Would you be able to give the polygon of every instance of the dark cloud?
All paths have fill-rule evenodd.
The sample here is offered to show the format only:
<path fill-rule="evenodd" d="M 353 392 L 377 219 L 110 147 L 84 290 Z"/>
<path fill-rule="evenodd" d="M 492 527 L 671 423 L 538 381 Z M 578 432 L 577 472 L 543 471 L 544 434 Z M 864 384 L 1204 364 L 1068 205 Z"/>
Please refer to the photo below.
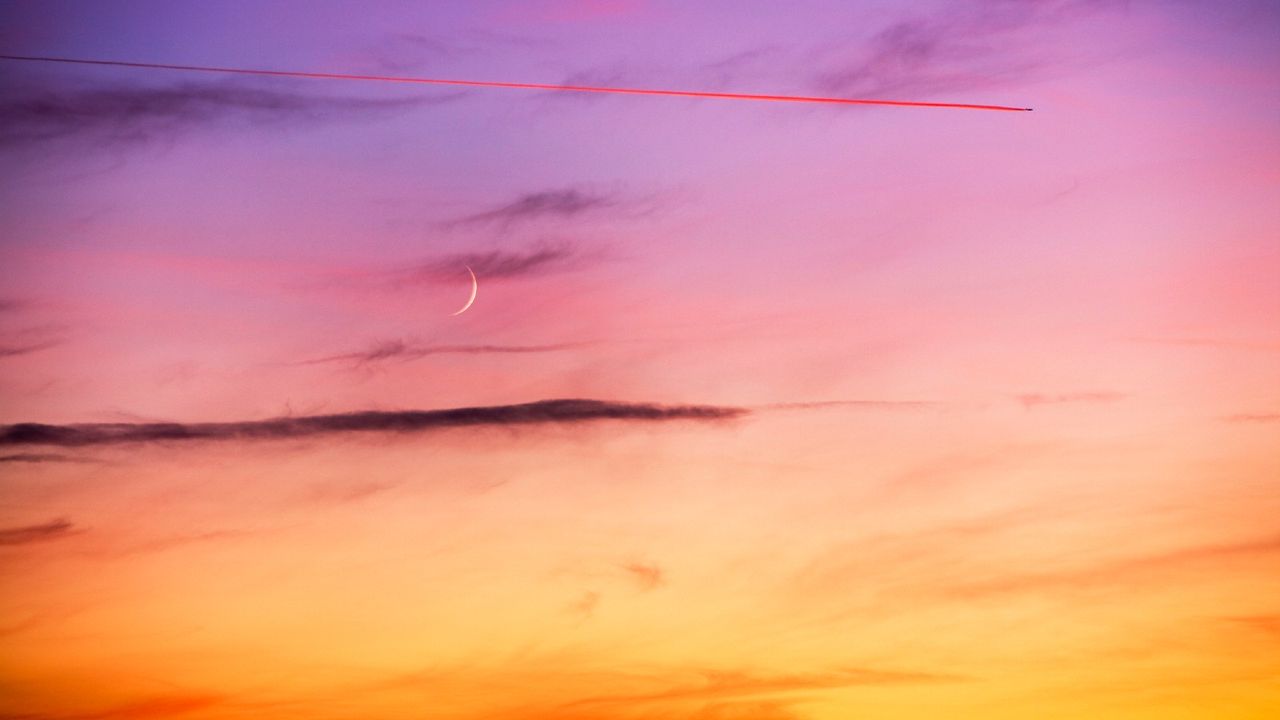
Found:
<path fill-rule="evenodd" d="M 11 463 L 44 463 L 67 462 L 71 463 L 86 462 L 84 459 L 71 456 L 56 454 L 26 453 L 19 453 L 0 456 L 0 464 Z"/>
<path fill-rule="evenodd" d="M 230 119 L 249 123 L 323 122 L 406 109 L 430 102 L 438 102 L 452 96 L 439 96 L 378 99 L 310 95 L 227 83 L 186 83 L 164 87 L 125 87 L 7 92 L 0 104 L 0 149 L 56 140 L 85 139 L 96 145 L 139 142 L 171 135 L 192 128 Z"/>
<path fill-rule="evenodd" d="M 1127 396 L 1123 393 L 1108 391 L 1097 391 L 1095 392 L 1085 392 L 1054 394 L 1047 394 L 1035 393 L 1018 395 L 1017 400 L 1027 409 L 1045 405 L 1084 403 L 1106 403 L 1115 402 L 1123 399 Z"/>
<path fill-rule="evenodd" d="M 452 225 L 473 225 L 492 224 L 507 226 L 515 223 L 549 217 L 558 218 L 574 217 L 590 211 L 613 207 L 619 203 L 615 198 L 601 194 L 570 188 L 530 193 L 521 196 L 511 202 L 487 211 L 463 217 L 453 221 Z"/>
<path fill-rule="evenodd" d="M 567 242 L 547 243 L 524 250 L 513 251 L 503 250 L 475 253 L 463 253 L 451 255 L 406 269 L 392 271 L 386 277 L 399 284 L 413 284 L 447 278 L 451 279 L 466 278 L 464 267 L 469 267 L 480 280 L 505 279 L 551 273 L 575 268 L 587 258 Z"/>
<path fill-rule="evenodd" d="M 57 519 L 43 524 L 8 528 L 0 528 L 0 545 L 7 546 L 27 544 L 62 538 L 75 533 L 73 524 L 65 519 Z"/>
<path fill-rule="evenodd" d="M 573 343 L 538 345 L 416 345 L 407 343 L 401 340 L 390 340 L 375 344 L 367 350 L 324 357 L 306 361 L 300 364 L 347 363 L 359 367 L 390 360 L 412 360 L 439 354 L 520 354 L 554 352 L 584 346 L 586 343 Z"/>
<path fill-rule="evenodd" d="M 61 447 L 156 442 L 249 440 L 296 438 L 333 434 L 378 432 L 387 433 L 422 432 L 442 428 L 576 423 L 605 420 L 652 422 L 678 420 L 715 421 L 746 415 L 747 409 L 718 406 L 681 406 L 574 399 L 558 399 L 521 404 L 418 411 L 367 411 L 341 414 L 275 418 L 267 420 L 221 423 L 111 423 L 56 425 L 29 423 L 0 426 L 0 446 L 41 445 Z"/>
<path fill-rule="evenodd" d="M 575 259 L 575 253 L 568 247 L 562 246 L 548 246 L 521 253 L 502 251 L 493 251 L 485 253 L 463 254 L 441 262 L 441 270 L 448 262 L 448 266 L 456 269 L 459 263 L 470 267 L 472 271 L 487 278 L 501 278 L 549 272 L 566 267 Z"/>
<path fill-rule="evenodd" d="M 40 342 L 18 345 L 0 346 L 0 358 L 5 357 L 13 357 L 32 353 L 53 347 L 60 344 L 61 340 L 49 340 Z"/>
<path fill-rule="evenodd" d="M 1027 77 L 1051 62 L 1047 51 L 1022 35 L 1024 31 L 1047 27 L 1121 3 L 1114 0 L 972 0 L 944 4 L 941 11 L 932 15 L 904 18 L 884 28 L 852 54 L 842 47 L 827 52 L 821 64 L 827 67 L 817 76 L 817 85 L 825 92 L 857 97 L 890 97 L 915 98 L 995 86 Z"/>

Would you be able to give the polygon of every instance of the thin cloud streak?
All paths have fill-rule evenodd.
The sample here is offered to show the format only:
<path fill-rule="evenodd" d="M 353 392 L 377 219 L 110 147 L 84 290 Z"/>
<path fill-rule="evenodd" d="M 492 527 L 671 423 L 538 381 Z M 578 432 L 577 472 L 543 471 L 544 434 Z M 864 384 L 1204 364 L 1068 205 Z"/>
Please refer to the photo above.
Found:
<path fill-rule="evenodd" d="M 0 59 L 20 61 L 104 66 L 257 76 L 411 84 L 463 87 L 494 88 L 650 96 L 815 104 L 860 105 L 958 109 L 1023 112 L 1031 108 L 996 105 L 857 98 L 715 92 L 645 88 L 611 87 L 496 81 L 458 80 L 451 79 L 267 70 L 261 69 L 180 65 L 73 58 L 6 55 L 0 55 Z"/>
<path fill-rule="evenodd" d="M 466 277 L 465 268 L 469 267 L 479 280 L 512 279 L 553 273 L 576 268 L 587 259 L 574 246 L 565 241 L 544 243 L 521 251 L 495 250 L 486 252 L 453 254 L 409 267 L 384 271 L 373 276 L 380 281 L 402 286 L 419 284 Z"/>
<path fill-rule="evenodd" d="M 1269 423 L 1280 422 L 1280 413 L 1242 413 L 1232 415 L 1224 418 L 1227 422 L 1236 423 Z"/>
<path fill-rule="evenodd" d="M 605 195 L 570 188 L 528 193 L 509 203 L 490 210 L 456 219 L 451 225 L 474 225 L 495 224 L 505 227 L 515 223 L 547 217 L 570 218 L 590 211 L 616 206 L 617 200 Z"/>
<path fill-rule="evenodd" d="M 442 98 L 369 99 L 348 97 L 329 97 L 226 84 L 183 83 L 167 87 L 117 87 L 105 89 L 45 90 L 23 94 L 10 93 L 0 106 L 0 149 L 37 143 L 78 138 L 92 139 L 94 145 L 145 141 L 231 118 L 254 123 L 294 121 L 314 123 L 406 109 L 430 102 L 440 102 Z"/>
<path fill-rule="evenodd" d="M 5 357 L 14 357 L 28 354 L 54 347 L 62 343 L 59 339 L 23 345 L 11 346 L 0 346 L 0 358 Z"/>
<path fill-rule="evenodd" d="M 385 361 L 396 360 L 407 361 L 440 354 L 524 354 L 554 352 L 582 347 L 588 343 L 569 343 L 538 345 L 412 345 L 400 340 L 392 340 L 375 344 L 367 350 L 323 357 L 297 363 L 304 365 L 332 363 L 349 363 L 356 367 L 361 367 Z"/>
<path fill-rule="evenodd" d="M 1127 394 L 1111 391 L 1098 391 L 1094 392 L 1084 392 L 1053 394 L 1031 393 L 1018 395 L 1016 399 L 1027 409 L 1047 405 L 1091 403 L 1109 403 L 1116 402 L 1125 398 Z"/>
<path fill-rule="evenodd" d="M 953 589 L 954 595 L 966 598 L 1041 590 L 1060 587 L 1085 588 L 1133 581 L 1140 574 L 1160 570 L 1168 570 L 1205 563 L 1267 556 L 1280 553 L 1280 535 L 1232 543 L 1191 547 L 1164 553 L 1122 560 L 1090 568 L 1053 572 L 1021 574 L 982 582 L 967 583 Z"/>
<path fill-rule="evenodd" d="M 665 582 L 665 572 L 655 563 L 634 561 L 621 565 L 622 569 L 630 575 L 641 591 L 648 591 L 656 589 Z"/>
<path fill-rule="evenodd" d="M 463 254 L 442 261 L 438 268 L 450 267 L 455 269 L 459 263 L 471 268 L 477 275 L 487 278 L 506 278 L 543 273 L 563 268 L 576 256 L 573 250 L 563 244 L 542 247 L 525 253 L 514 253 L 502 251 L 493 251 L 486 253 Z"/>
<path fill-rule="evenodd" d="M 860 668 L 851 668 L 833 672 L 801 674 L 760 675 L 738 672 L 706 671 L 702 673 L 703 682 L 649 693 L 592 697 L 569 703 L 566 707 L 629 705 L 664 702 L 696 700 L 723 700 L 759 695 L 768 695 L 799 691 L 835 689 L 858 686 L 876 686 L 923 683 L 957 682 L 966 679 L 956 675 L 919 672 L 902 672 Z"/>
<path fill-rule="evenodd" d="M 893 23 L 874 35 L 854 57 L 821 63 L 828 67 L 817 75 L 814 83 L 824 92 L 866 96 L 924 97 L 1005 85 L 1032 75 L 1052 62 L 1045 53 L 1022 37 L 1023 32 L 1083 17 L 1118 3 L 1111 0 L 1067 0 L 1053 3 L 1028 1 L 1008 2 L 998 0 L 994 2 L 958 2 L 950 4 L 946 11 L 925 17 L 909 17 Z M 843 53 L 844 42 L 835 52 Z"/>
<path fill-rule="evenodd" d="M 650 422 L 688 420 L 705 422 L 731 419 L 749 413 L 745 408 L 698 405 L 667 405 L 575 399 L 557 399 L 522 404 L 415 411 L 369 411 L 340 414 L 277 418 L 266 420 L 220 423 L 111 423 L 56 425 L 29 423 L 0 426 L 0 446 L 39 445 L 61 447 L 187 441 L 268 440 L 357 433 L 408 433 L 458 427 L 513 426 L 545 424 L 572 424 L 604 420 Z"/>
<path fill-rule="evenodd" d="M 0 456 L 0 464 L 13 463 L 28 463 L 32 464 L 45 463 L 76 463 L 93 462 L 89 460 L 66 455 L 43 453 L 20 453 Z"/>
<path fill-rule="evenodd" d="M 42 524 L 8 528 L 0 528 L 0 545 L 7 546 L 21 545 L 59 539 L 75 533 L 74 526 L 69 520 L 59 518 Z"/>

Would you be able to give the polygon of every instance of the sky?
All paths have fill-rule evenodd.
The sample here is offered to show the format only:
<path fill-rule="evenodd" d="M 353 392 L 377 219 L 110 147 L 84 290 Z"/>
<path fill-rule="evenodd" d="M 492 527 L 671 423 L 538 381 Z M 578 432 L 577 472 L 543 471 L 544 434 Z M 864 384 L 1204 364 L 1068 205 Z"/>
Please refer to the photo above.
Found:
<path fill-rule="evenodd" d="M 826 105 L 390 84 L 0 60 L 0 718 L 15 720 L 241 719 L 800 720 L 963 717 L 1263 720 L 1280 712 L 1280 77 L 1280 6 L 1265 0 L 1023 0 L 732 2 L 536 0 L 520 3 L 5 2 L 0 8 L 0 54 L 312 72 L 1022 106 L 1034 112 Z"/>

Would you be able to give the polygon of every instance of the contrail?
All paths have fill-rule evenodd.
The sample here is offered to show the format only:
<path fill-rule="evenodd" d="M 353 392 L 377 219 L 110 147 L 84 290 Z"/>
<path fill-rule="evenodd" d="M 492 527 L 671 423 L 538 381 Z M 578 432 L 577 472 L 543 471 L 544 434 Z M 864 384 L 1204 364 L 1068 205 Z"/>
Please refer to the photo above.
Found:
<path fill-rule="evenodd" d="M 596 93 L 757 101 L 847 105 L 862 105 L 1025 112 L 1033 108 L 996 105 L 830 97 L 713 92 L 594 86 L 447 79 L 270 70 L 206 66 L 198 66 L 34 56 L 0 55 L 0 59 L 13 60 L 201 72 L 334 80 L 366 81 L 396 83 Z"/>

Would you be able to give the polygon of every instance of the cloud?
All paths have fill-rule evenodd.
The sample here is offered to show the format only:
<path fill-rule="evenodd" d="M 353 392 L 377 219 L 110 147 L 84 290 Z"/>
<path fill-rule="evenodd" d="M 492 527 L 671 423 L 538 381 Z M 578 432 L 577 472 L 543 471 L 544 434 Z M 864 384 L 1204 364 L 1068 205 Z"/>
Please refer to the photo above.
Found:
<path fill-rule="evenodd" d="M 1134 337 L 1127 340 L 1138 343 L 1221 349 L 1272 351 L 1280 350 L 1280 343 L 1274 342 L 1251 341 L 1209 338 L 1180 337 Z"/>
<path fill-rule="evenodd" d="M 395 284 L 414 284 L 446 278 L 450 279 L 467 278 L 463 267 L 470 267 L 480 280 L 506 279 L 552 273 L 575 268 L 586 258 L 567 242 L 561 241 L 553 243 L 544 243 L 526 250 L 517 251 L 497 250 L 487 252 L 454 254 L 408 268 L 394 270 L 382 274 L 383 278 Z"/>
<path fill-rule="evenodd" d="M 571 614 L 579 617 L 583 619 L 587 619 L 592 617 L 599 605 L 602 596 L 597 592 L 593 591 L 584 591 L 580 597 L 575 600 L 569 605 L 568 610 Z"/>
<path fill-rule="evenodd" d="M 1024 31 L 1050 26 L 1117 4 L 1112 0 L 989 0 L 981 2 L 960 2 L 944 4 L 944 10 L 926 17 L 911 17 L 897 21 L 880 31 L 851 56 L 842 47 L 826 53 L 837 58 L 819 62 L 827 66 L 815 79 L 822 91 L 856 97 L 891 97 L 914 98 L 999 85 L 1024 78 L 1049 63 L 1047 52 L 1041 48 L 1044 39 L 1023 37 Z"/>
<path fill-rule="evenodd" d="M 61 343 L 61 340 L 47 340 L 41 342 L 31 343 L 22 345 L 0 346 L 0 358 L 24 355 L 53 347 Z"/>
<path fill-rule="evenodd" d="M 563 218 L 577 216 L 587 212 L 617 205 L 617 200 L 606 195 L 570 188 L 529 193 L 521 196 L 511 202 L 487 211 L 463 217 L 453 221 L 451 225 L 477 225 L 494 224 L 505 227 L 516 223 L 549 217 Z"/>
<path fill-rule="evenodd" d="M 575 399 L 555 399 L 522 404 L 457 408 L 440 410 L 368 411 L 339 414 L 275 418 L 266 420 L 219 423 L 108 423 L 57 425 L 29 423 L 0 426 L 0 446 L 39 445 L 62 447 L 159 442 L 286 439 L 349 433 L 407 433 L 457 427 L 512 426 L 543 424 L 567 424 L 606 420 L 641 422 L 654 422 L 680 420 L 716 421 L 734 418 L 749 413 L 745 408 L 698 405 L 668 405 Z"/>
<path fill-rule="evenodd" d="M 641 590 L 646 591 L 653 590 L 664 583 L 664 574 L 661 568 L 654 563 L 637 562 L 626 563 L 621 566 L 636 582 Z"/>
<path fill-rule="evenodd" d="M 766 675 L 741 672 L 703 671 L 699 680 L 652 692 L 621 695 L 609 695 L 587 698 L 570 703 L 567 707 L 627 705 L 662 702 L 724 700 L 810 690 L 836 689 L 849 687 L 954 682 L 965 679 L 955 675 L 915 672 L 904 672 L 859 668 L 849 668 L 831 672 Z"/>
<path fill-rule="evenodd" d="M 1280 614 L 1264 615 L 1233 617 L 1227 619 L 1233 622 L 1249 627 L 1267 634 L 1274 635 L 1280 638 Z"/>
<path fill-rule="evenodd" d="M 649 7 L 649 3 L 644 0 L 536 0 L 535 2 L 517 3 L 503 10 L 499 16 L 503 21 L 523 24 L 597 22 L 632 19 L 644 13 Z"/>
<path fill-rule="evenodd" d="M 29 146 L 34 143 L 74 139 L 90 140 L 93 146 L 116 143 L 131 143 L 169 136 L 191 128 L 229 119 L 256 123 L 279 122 L 323 122 L 406 109 L 430 102 L 439 102 L 452 96 L 437 96 L 378 99 L 310 95 L 227 83 L 186 83 L 164 87 L 126 87 L 29 91 L 21 94 L 10 92 L 0 104 L 0 149 Z"/>
<path fill-rule="evenodd" d="M 1097 391 L 1095 392 L 1085 392 L 1054 394 L 1044 394 L 1038 393 L 1017 395 L 1017 399 L 1025 408 L 1029 409 L 1044 405 L 1083 403 L 1106 403 L 1115 402 L 1123 399 L 1128 396 L 1123 393 L 1108 391 Z"/>
<path fill-rule="evenodd" d="M 183 547 L 194 544 L 232 540 L 237 540 L 255 536 L 256 532 L 241 530 L 213 530 L 193 533 L 163 536 L 131 544 L 103 548 L 92 554 L 115 558 L 133 555 L 165 551 L 177 547 Z"/>
<path fill-rule="evenodd" d="M 705 64 L 700 68 L 701 74 L 707 75 L 710 82 L 723 86 L 735 81 L 741 76 L 758 76 L 778 62 L 783 53 L 780 46 L 772 44 L 764 44 L 740 51 Z"/>
<path fill-rule="evenodd" d="M 56 519 L 43 524 L 6 528 L 0 528 L 0 546 L 21 545 L 63 538 L 75 533 L 73 524 L 65 519 Z"/>
<path fill-rule="evenodd" d="M 48 720 L 137 720 L 143 720 L 151 718 L 167 718 L 194 713 L 225 703 L 227 698 L 221 695 L 207 694 L 176 694 L 150 697 L 97 711 L 79 714 L 48 716 Z M 40 720 L 45 720 L 45 716 L 36 716 Z"/>
<path fill-rule="evenodd" d="M 359 367 L 390 360 L 412 360 L 439 354 L 519 354 L 553 352 L 581 347 L 587 343 L 570 343 L 539 345 L 412 345 L 400 340 L 391 340 L 377 343 L 365 351 L 341 354 L 305 361 L 299 364 L 314 364 L 344 362 Z"/>
<path fill-rule="evenodd" d="M 1267 423 L 1280 422 L 1280 413 L 1243 413 L 1229 416 L 1224 419 L 1228 422 L 1237 423 Z"/>
<path fill-rule="evenodd" d="M 320 504 L 340 504 L 357 502 L 373 496 L 390 491 L 398 486 L 399 482 L 353 481 L 347 482 L 328 482 L 315 484 L 307 494 L 307 499 Z"/>
<path fill-rule="evenodd" d="M 516 50 L 527 56 L 538 50 L 556 46 L 549 40 L 485 29 L 462 29 L 450 27 L 447 32 L 435 33 L 409 32 L 393 33 L 378 38 L 362 51 L 365 63 L 383 73 L 398 73 L 432 67 L 438 70 L 441 63 L 505 50 Z"/>
<path fill-rule="evenodd" d="M 1237 559 L 1248 559 L 1280 553 L 1280 535 L 1232 543 L 1197 546 L 1163 553 L 1121 560 L 1092 567 L 1054 572 L 1017 574 L 982 582 L 967 583 L 954 589 L 956 596 L 968 598 L 1045 589 L 1058 587 L 1085 588 L 1135 581 L 1142 575 L 1151 572 L 1172 570 Z"/>
<path fill-rule="evenodd" d="M 84 459 L 71 456 L 57 454 L 37 453 L 19 453 L 0 456 L 0 464 L 9 463 L 33 463 L 67 462 L 71 463 L 90 462 Z"/>

